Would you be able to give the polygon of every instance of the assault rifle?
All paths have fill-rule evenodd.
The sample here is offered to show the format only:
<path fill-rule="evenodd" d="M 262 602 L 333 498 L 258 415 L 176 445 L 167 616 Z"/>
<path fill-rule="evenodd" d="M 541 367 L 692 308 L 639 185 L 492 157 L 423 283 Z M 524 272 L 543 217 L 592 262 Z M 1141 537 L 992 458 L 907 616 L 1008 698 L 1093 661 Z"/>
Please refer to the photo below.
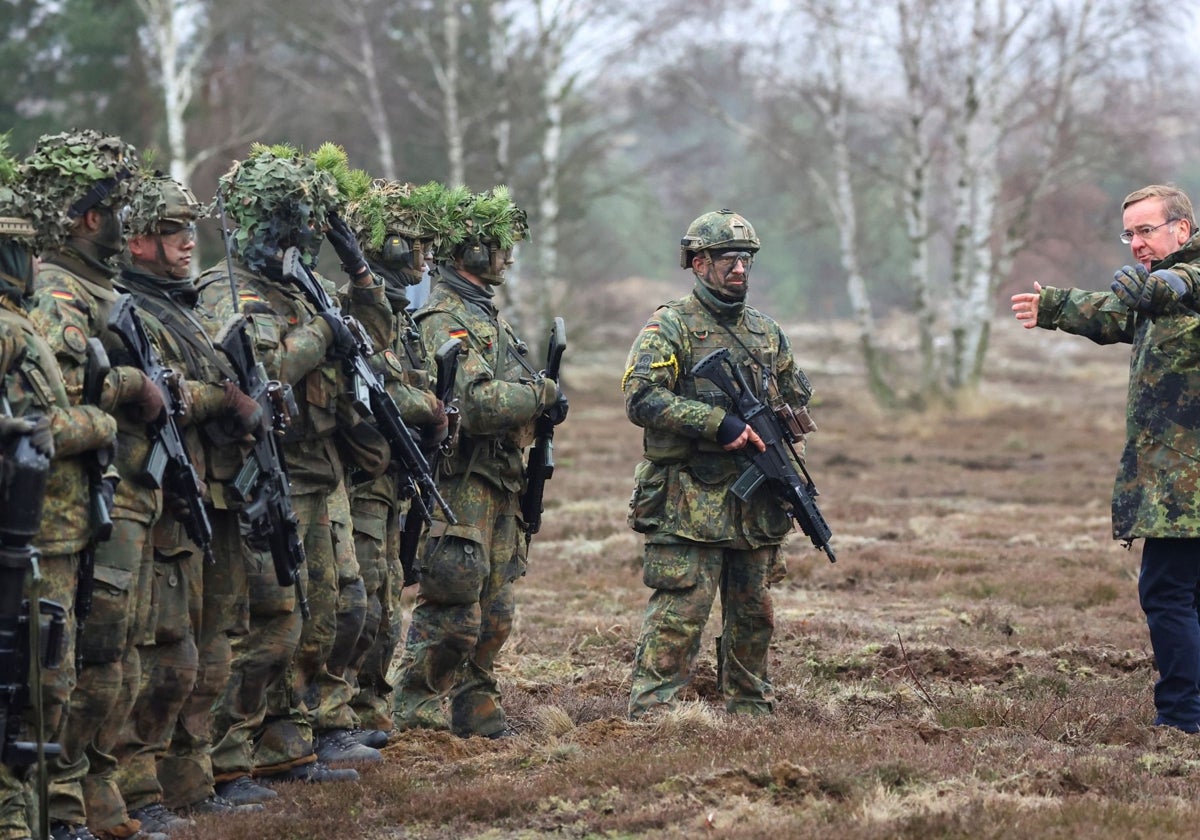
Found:
<path fill-rule="evenodd" d="M 117 300 L 108 318 L 107 327 L 121 339 L 135 366 L 141 369 L 161 391 L 165 405 L 164 411 L 148 424 L 152 446 L 142 477 L 150 487 L 163 489 L 164 495 L 182 500 L 188 508 L 183 523 L 187 535 L 201 550 L 207 560 L 212 561 L 211 545 L 212 529 L 204 504 L 202 486 L 178 428 L 178 420 L 185 414 L 178 375 L 162 364 L 136 311 L 132 296 L 123 293 Z"/>
<path fill-rule="evenodd" d="M 798 437 L 789 424 L 782 423 L 775 410 L 757 398 L 748 385 L 741 370 L 730 362 L 728 348 L 721 348 L 706 355 L 693 368 L 693 375 L 712 381 L 733 403 L 735 412 L 762 440 L 766 450 L 759 452 L 752 444 L 744 448 L 752 463 L 733 485 L 732 492 L 743 501 L 748 501 L 764 480 L 788 508 L 788 514 L 817 548 L 825 552 L 832 563 L 837 561 L 830 543 L 832 533 L 815 501 L 818 492 L 812 479 L 793 446 Z"/>
<path fill-rule="evenodd" d="M 62 658 L 67 612 L 59 603 L 37 597 L 41 580 L 38 551 L 31 544 L 40 527 L 51 456 L 33 445 L 31 429 L 0 442 L 0 626 L 0 752 L 0 761 L 12 769 L 37 765 L 35 785 L 38 801 L 39 837 L 49 837 L 48 778 L 46 758 L 61 755 L 61 745 L 43 742 L 44 727 L 41 670 L 57 668 Z M 31 708 L 36 741 L 20 741 L 21 718 L 27 706 Z M 26 572 L 32 572 L 28 599 L 23 598 Z M 0 398 L 0 406 L 6 416 L 12 416 L 6 399 Z M 36 611 L 31 610 L 31 603 L 37 603 Z"/>
<path fill-rule="evenodd" d="M 436 376 L 434 394 L 441 402 L 447 415 L 448 425 L 446 437 L 429 458 L 431 472 L 436 476 L 442 454 L 452 449 L 456 441 L 459 415 L 457 406 L 453 405 L 453 391 L 457 370 L 458 358 L 462 345 L 461 339 L 450 338 L 435 353 Z M 426 522 L 419 516 L 412 516 L 410 511 L 406 516 L 400 540 L 399 557 L 403 573 L 403 587 L 417 583 L 419 579 L 415 564 L 421 533 Z"/>
<path fill-rule="evenodd" d="M 36 585 L 40 580 L 37 551 L 31 543 L 40 526 L 51 456 L 34 446 L 31 431 L 14 434 L 0 443 L 0 735 L 3 739 L 0 760 L 12 769 L 38 764 L 44 768 L 44 756 L 60 754 L 59 745 L 41 742 L 42 726 L 37 725 L 38 742 L 20 741 L 23 711 L 32 704 L 36 722 L 41 724 L 40 669 L 58 667 L 63 649 L 66 615 L 64 608 L 54 600 L 38 599 L 36 613 L 31 615 L 31 602 L 24 597 L 25 578 L 32 569 L 34 585 L 29 594 L 36 596 Z M 6 400 L 0 399 L 4 415 L 12 417 Z"/>
<path fill-rule="evenodd" d="M 371 343 L 362 326 L 352 319 L 346 319 L 321 283 L 303 262 L 298 247 L 289 247 L 283 256 L 282 275 L 295 281 L 318 313 L 325 313 L 346 323 L 356 341 L 355 352 L 345 362 L 346 372 L 354 381 L 355 408 L 361 416 L 373 416 L 378 429 L 390 445 L 392 458 L 403 470 L 401 496 L 408 494 L 412 499 L 409 515 L 415 512 L 426 524 L 432 521 L 431 510 L 434 503 L 441 508 L 449 524 L 457 524 L 456 517 L 438 491 L 428 462 L 402 419 L 399 409 L 370 364 Z"/>
<path fill-rule="evenodd" d="M 224 326 L 214 343 L 227 357 L 236 375 L 239 388 L 257 402 L 262 409 L 263 419 L 247 459 L 229 486 L 234 499 L 241 504 L 241 517 L 245 527 L 244 536 L 252 547 L 270 550 L 279 586 L 294 586 L 298 606 L 304 619 L 310 618 L 310 610 L 300 576 L 300 571 L 306 558 L 303 542 L 299 534 L 299 519 L 292 506 L 287 468 L 279 438 L 290 424 L 290 413 L 287 408 L 287 387 L 276 380 L 269 380 L 261 362 L 257 360 L 244 315 L 235 315 Z"/>
<path fill-rule="evenodd" d="M 525 524 L 526 545 L 540 529 L 544 503 L 545 482 L 552 478 L 554 470 L 553 443 L 555 420 L 544 411 L 535 421 L 535 438 L 529 453 L 526 470 L 526 486 L 520 501 L 522 517 Z M 565 323 L 563 317 L 555 317 L 552 324 L 547 351 L 547 361 L 543 374 L 559 383 L 562 359 L 566 346 Z"/>

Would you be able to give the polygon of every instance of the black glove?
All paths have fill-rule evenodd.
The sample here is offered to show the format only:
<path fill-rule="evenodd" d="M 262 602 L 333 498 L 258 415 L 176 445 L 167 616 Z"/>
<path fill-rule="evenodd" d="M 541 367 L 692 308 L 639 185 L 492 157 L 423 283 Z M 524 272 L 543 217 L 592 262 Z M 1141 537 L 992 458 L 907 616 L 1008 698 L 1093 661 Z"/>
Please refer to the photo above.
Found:
<path fill-rule="evenodd" d="M 717 442 L 722 446 L 726 446 L 732 443 L 740 437 L 745 430 L 747 424 L 740 418 L 731 413 L 727 413 L 723 419 L 717 431 Z"/>
<path fill-rule="evenodd" d="M 338 360 L 345 360 L 353 357 L 357 350 L 357 344 L 350 330 L 341 318 L 329 312 L 322 311 L 316 314 L 325 321 L 332 333 L 332 338 L 326 350 L 326 356 L 331 359 Z"/>
<path fill-rule="evenodd" d="M 1162 314 L 1174 303 L 1186 303 L 1190 298 L 1190 291 L 1181 277 L 1173 272 L 1161 269 L 1151 273 L 1139 264 L 1135 266 L 1126 266 L 1115 273 L 1111 289 L 1126 306 L 1136 311 L 1152 317 Z"/>
<path fill-rule="evenodd" d="M 33 415 L 19 418 L 0 416 L 0 440 L 5 440 L 11 436 L 22 435 L 28 435 L 35 450 L 48 458 L 53 458 L 54 452 L 54 442 L 49 419 L 46 415 Z"/>
<path fill-rule="evenodd" d="M 346 223 L 336 213 L 330 213 L 328 217 L 329 226 L 326 232 L 326 236 L 339 258 L 343 269 L 351 279 L 357 278 L 369 269 L 361 249 L 354 234 Z"/>
<path fill-rule="evenodd" d="M 562 423 L 566 418 L 569 409 L 569 405 L 567 397 L 560 386 L 558 392 L 558 399 L 544 410 L 544 415 L 556 426 Z"/>

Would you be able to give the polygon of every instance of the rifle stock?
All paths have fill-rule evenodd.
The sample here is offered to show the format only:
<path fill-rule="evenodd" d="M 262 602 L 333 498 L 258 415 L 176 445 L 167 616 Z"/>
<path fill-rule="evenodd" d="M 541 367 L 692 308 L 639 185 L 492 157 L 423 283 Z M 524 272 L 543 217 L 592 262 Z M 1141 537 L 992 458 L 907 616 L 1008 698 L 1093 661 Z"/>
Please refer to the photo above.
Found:
<path fill-rule="evenodd" d="M 521 497 L 521 511 L 525 526 L 526 544 L 540 530 L 544 503 L 545 483 L 553 477 L 554 467 L 553 443 L 555 423 L 544 411 L 535 421 L 535 438 L 529 452 L 526 470 L 526 487 Z M 552 323 L 547 351 L 547 362 L 544 372 L 545 376 L 559 382 L 562 358 L 567 345 L 564 319 L 556 316 Z"/>
<path fill-rule="evenodd" d="M 735 483 L 731 491 L 746 502 L 764 482 L 788 505 L 788 514 L 817 549 L 825 552 L 831 562 L 836 562 L 836 556 L 830 544 L 832 532 L 816 504 L 817 489 L 802 462 L 792 448 L 789 436 L 770 407 L 756 397 L 739 369 L 730 363 L 728 348 L 720 348 L 703 357 L 693 368 L 693 375 L 712 381 L 733 403 L 735 412 L 763 441 L 766 450 L 757 453 L 751 445 L 746 448 L 752 464 Z"/>

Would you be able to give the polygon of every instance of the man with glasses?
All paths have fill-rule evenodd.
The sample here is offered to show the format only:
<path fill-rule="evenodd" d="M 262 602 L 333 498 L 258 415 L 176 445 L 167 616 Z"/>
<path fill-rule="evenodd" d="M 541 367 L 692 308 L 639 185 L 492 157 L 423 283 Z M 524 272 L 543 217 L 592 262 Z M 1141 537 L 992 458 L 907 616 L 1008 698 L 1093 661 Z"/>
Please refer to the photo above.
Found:
<path fill-rule="evenodd" d="M 169 833 L 190 823 L 170 809 L 199 813 L 231 814 L 238 810 L 262 810 L 262 805 L 235 805 L 215 795 L 209 750 L 211 745 L 212 705 L 230 675 L 231 634 L 240 626 L 236 609 L 229 603 L 238 593 L 234 583 L 244 577 L 240 552 L 217 551 L 208 563 L 176 517 L 164 516 L 151 531 L 154 556 L 152 583 L 154 608 L 150 630 L 139 642 L 142 678 L 132 710 L 120 733 L 114 753 L 118 761 L 117 781 L 131 817 L 140 821 L 143 830 Z M 179 373 L 187 396 L 181 431 L 199 477 L 207 480 L 207 448 L 238 447 L 262 426 L 262 409 L 233 383 L 237 376 L 211 341 L 194 310 L 198 296 L 191 269 L 196 242 L 196 223 L 207 211 L 190 190 L 168 176 L 157 172 L 143 179 L 134 193 L 127 225 L 129 261 L 115 285 L 133 296 L 142 322 L 164 365 Z M 236 515 L 209 510 L 216 545 L 231 531 L 233 540 L 241 541 Z M 164 502 L 169 510 L 181 503 L 168 497 Z"/>
<path fill-rule="evenodd" d="M 1117 270 L 1109 292 L 1034 286 L 1034 292 L 1012 295 L 1012 309 L 1024 328 L 1058 329 L 1086 337 L 1099 344 L 1131 343 L 1133 356 L 1128 389 L 1127 438 L 1114 490 L 1112 506 L 1113 536 L 1129 545 L 1137 538 L 1144 539 L 1139 585 L 1140 603 L 1145 614 L 1159 674 L 1154 693 L 1155 724 L 1200 733 L 1200 618 L 1196 609 L 1200 587 L 1200 471 L 1200 317 L 1196 301 L 1200 278 L 1200 236 L 1196 236 L 1193 206 L 1184 192 L 1173 185 L 1151 185 L 1131 193 L 1123 202 L 1122 242 L 1129 245 L 1136 264 Z"/>
<path fill-rule="evenodd" d="M 732 487 L 749 464 L 746 447 L 765 448 L 762 439 L 732 411 L 732 402 L 709 381 L 692 375 L 698 360 L 723 347 L 762 401 L 803 412 L 812 394 L 810 382 L 796 364 L 788 340 L 776 322 L 745 303 L 753 261 L 761 243 L 747 219 L 729 210 L 706 213 L 691 224 L 680 245 L 681 267 L 691 269 L 696 282 L 690 295 L 663 305 L 650 317 L 632 346 L 622 384 L 628 419 L 644 429 L 644 459 L 637 465 L 629 515 L 630 527 L 646 536 L 642 579 L 652 591 L 636 651 L 628 713 L 634 719 L 673 708 L 690 679 L 714 597 L 720 592 L 723 627 L 717 646 L 717 683 L 730 713 L 767 714 L 774 710 L 774 692 L 766 672 L 774 623 L 770 589 L 786 572 L 780 549 L 792 522 L 769 492 L 759 491 L 743 502 Z"/>

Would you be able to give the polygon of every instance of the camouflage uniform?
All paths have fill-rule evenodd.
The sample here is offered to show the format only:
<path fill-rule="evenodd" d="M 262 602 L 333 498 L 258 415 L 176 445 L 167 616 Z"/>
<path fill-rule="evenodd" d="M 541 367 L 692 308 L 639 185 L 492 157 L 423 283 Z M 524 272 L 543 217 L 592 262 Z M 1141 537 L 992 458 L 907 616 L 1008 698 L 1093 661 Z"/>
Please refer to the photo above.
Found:
<path fill-rule="evenodd" d="M 211 704 L 229 677 L 230 646 L 226 633 L 235 625 L 226 603 L 217 596 L 212 609 L 205 608 L 204 581 L 236 573 L 244 579 L 240 554 L 225 555 L 206 565 L 201 551 L 187 536 L 182 524 L 167 516 L 154 529 L 156 620 L 153 643 L 142 647 L 143 681 L 117 755 L 119 761 L 118 780 L 128 807 L 133 810 L 164 801 L 166 791 L 174 808 L 197 804 L 214 793 L 209 749 L 211 740 Z M 202 322 L 192 312 L 197 296 L 192 282 L 158 276 L 136 267 L 126 267 L 119 282 L 133 296 L 148 334 L 161 351 L 161 363 L 181 373 L 190 399 L 181 430 L 199 479 L 206 480 L 206 449 L 224 447 L 239 451 L 242 428 L 229 429 L 229 400 L 221 383 L 235 377 L 232 370 L 211 344 Z M 236 517 L 212 515 L 213 528 L 237 528 Z M 201 672 L 200 645 L 206 651 Z"/>
<path fill-rule="evenodd" d="M 398 477 L 391 472 L 352 489 L 350 498 L 355 547 L 367 598 L 366 622 L 345 673 L 348 680 L 357 690 L 351 703 L 360 724 L 366 728 L 385 730 L 392 728 L 388 696 L 393 690 L 387 679 L 387 671 L 400 636 L 399 598 L 403 587 L 403 573 L 398 564 L 400 517 L 408 502 L 398 498 Z M 360 318 L 379 350 L 371 361 L 395 401 L 406 424 L 416 427 L 434 423 L 438 406 L 432 393 L 424 348 L 399 283 L 386 281 L 393 319 L 378 323 L 378 311 L 375 307 Z M 372 270 L 378 276 L 387 276 L 387 270 L 373 263 Z M 358 314 L 352 304 L 346 305 L 347 312 Z"/>
<path fill-rule="evenodd" d="M 426 347 L 437 347 L 450 338 L 461 338 L 464 347 L 455 384 L 461 420 L 459 443 L 444 461 L 438 487 L 459 521 L 450 526 L 437 511 L 419 567 L 419 592 L 405 646 L 392 709 L 396 728 L 446 727 L 440 700 L 449 691 L 450 727 L 457 735 L 501 736 L 507 729 L 494 670 L 497 655 L 511 632 L 515 609 L 514 582 L 526 572 L 527 555 L 518 505 L 524 484 L 523 449 L 533 441 L 534 420 L 558 398 L 557 385 L 533 371 L 521 356 L 524 346 L 490 302 L 491 293 L 475 287 L 452 267 L 445 265 L 426 305 L 416 316 Z"/>
<path fill-rule="evenodd" d="M 7 274 L 0 276 L 0 345 L 11 341 L 23 351 L 7 368 L 0 370 L 2 393 L 16 418 L 35 413 L 49 416 L 56 452 L 51 463 L 39 532 L 33 544 L 41 551 L 40 566 L 42 579 L 38 596 L 57 602 L 67 611 L 65 646 L 59 668 L 42 671 L 43 740 L 49 743 L 61 742 L 67 707 L 75 682 L 75 623 L 74 608 L 80 552 L 85 548 L 91 536 L 89 517 L 89 488 L 85 462 L 86 452 L 111 445 L 116 438 L 116 423 L 112 416 L 93 406 L 72 406 L 53 352 L 29 319 L 20 303 L 23 291 L 11 285 Z M 0 840 L 31 837 L 34 821 L 27 818 L 24 784 L 6 765 L 0 764 Z M 37 737 L 29 720 L 22 735 L 31 739 Z"/>
<path fill-rule="evenodd" d="M 1113 537 L 1120 540 L 1146 539 L 1139 589 L 1161 678 L 1155 686 L 1156 722 L 1193 732 L 1200 731 L 1200 622 L 1197 617 L 1195 585 L 1179 588 L 1161 577 L 1170 566 L 1191 569 L 1190 576 L 1196 580 L 1200 551 L 1200 373 L 1200 318 L 1192 309 L 1174 304 L 1158 315 L 1137 313 L 1112 293 L 1044 287 L 1039 297 L 1036 326 L 1082 335 L 1098 344 L 1130 343 L 1132 347 L 1127 406 L 1127 435 L 1112 498 Z M 1197 232 L 1175 253 L 1150 266 L 1154 270 L 1169 269 L 1189 291 L 1187 307 L 1194 307 L 1200 287 L 1200 236 Z"/>
<path fill-rule="evenodd" d="M 425 349 L 410 311 L 408 288 L 420 282 L 426 271 L 427 250 L 441 238 L 450 209 L 469 194 L 465 189 L 449 191 L 435 181 L 421 186 L 392 181 L 375 181 L 368 190 L 346 206 L 346 217 L 375 275 L 383 280 L 391 313 L 378 309 L 359 312 L 349 301 L 344 305 L 362 322 L 378 351 L 371 361 L 408 426 L 421 428 L 420 446 L 428 453 L 446 442 L 450 418 L 432 393 Z M 376 731 L 392 729 L 389 672 L 400 636 L 400 600 L 406 577 L 416 570 L 401 568 L 402 518 L 406 521 L 412 482 L 405 476 L 389 474 L 353 489 L 351 500 L 356 548 L 369 600 L 367 617 L 355 654 L 347 669 L 347 678 L 357 689 L 352 705 L 362 725 Z M 406 533 L 417 537 L 407 560 L 414 564 L 425 534 L 423 529 Z"/>
<path fill-rule="evenodd" d="M 774 693 L 767 675 L 767 659 L 774 622 L 769 586 L 784 575 L 780 547 L 792 525 L 778 503 L 763 491 L 743 503 L 729 489 L 750 463 L 744 453 L 724 451 L 717 434 L 732 406 L 714 384 L 691 374 L 696 361 L 714 350 L 727 347 L 733 364 L 740 367 L 765 401 L 764 382 L 771 380 L 786 404 L 803 407 L 811 396 L 807 380 L 795 364 L 788 340 L 776 322 L 743 302 L 723 300 L 702 282 L 697 282 L 691 295 L 663 305 L 649 319 L 632 346 L 622 386 L 629 420 L 644 428 L 644 457 L 635 470 L 636 486 L 630 504 L 630 527 L 645 535 L 644 584 L 652 589 L 635 656 L 628 714 L 636 719 L 652 709 L 673 706 L 680 689 L 688 683 L 715 594 L 721 594 L 722 633 L 718 641 L 719 687 L 730 712 L 767 713 L 774 709 Z"/>
<path fill-rule="evenodd" d="M 334 640 L 339 577 L 348 577 L 354 551 L 347 522 L 334 522 L 330 512 L 344 490 L 341 459 L 333 439 L 338 403 L 346 384 L 339 365 L 325 358 L 331 333 L 296 287 L 282 279 L 277 260 L 258 274 L 239 264 L 235 269 L 242 313 L 247 316 L 257 352 L 270 377 L 292 384 L 300 410 L 283 444 L 291 481 L 292 498 L 306 552 L 305 586 L 313 617 L 302 628 L 293 593 L 277 585 L 269 552 L 250 552 L 251 633 L 235 642 L 233 673 L 217 711 L 217 728 L 226 733 L 213 752 L 213 769 L 218 781 L 234 778 L 251 770 L 267 775 L 315 760 L 311 716 L 316 707 L 302 708 L 302 703 L 314 700 L 317 682 L 335 683 L 324 667 Z M 205 272 L 200 279 L 201 307 L 206 310 L 210 333 L 234 313 L 224 263 Z M 382 302 L 382 286 L 375 284 L 352 292 L 364 305 Z"/>
<path fill-rule="evenodd" d="M 149 452 L 146 424 L 121 406 L 132 398 L 143 376 L 137 368 L 115 365 L 105 384 L 101 407 L 115 413 L 118 425 L 116 468 L 121 476 L 114 499 L 112 538 L 96 547 L 93 610 L 81 643 L 82 670 L 72 698 L 62 755 L 57 761 L 51 805 L 61 800 L 65 822 L 81 823 L 86 799 L 87 822 L 94 831 L 112 830 L 130 822 L 115 780 L 116 761 L 112 755 L 118 733 L 132 707 L 140 678 L 139 645 L 152 640 L 152 589 L 154 558 L 150 529 L 162 512 L 162 492 L 144 485 L 139 478 Z M 112 286 L 114 271 L 79 254 L 63 250 L 44 257 L 36 279 L 35 308 L 31 316 L 48 337 L 59 360 L 70 394 L 81 394 L 86 336 L 100 336 L 112 360 L 123 357 L 123 345 L 106 327 L 108 315 L 118 295 Z M 83 797 L 76 797 L 74 785 L 81 780 Z"/>

